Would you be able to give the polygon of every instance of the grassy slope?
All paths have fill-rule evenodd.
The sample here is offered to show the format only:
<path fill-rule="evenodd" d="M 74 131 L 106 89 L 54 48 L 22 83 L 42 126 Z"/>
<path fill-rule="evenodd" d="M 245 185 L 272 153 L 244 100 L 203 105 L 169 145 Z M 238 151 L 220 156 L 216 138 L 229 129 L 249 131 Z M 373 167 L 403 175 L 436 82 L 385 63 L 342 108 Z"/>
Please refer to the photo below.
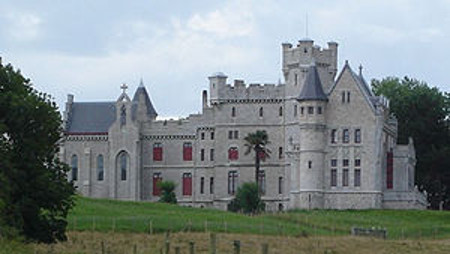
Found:
<path fill-rule="evenodd" d="M 388 229 L 389 238 L 401 238 L 436 237 L 441 238 L 450 237 L 450 216 L 449 212 L 428 211 L 369 210 L 355 211 L 318 210 L 308 211 L 295 211 L 279 214 L 268 214 L 251 217 L 217 210 L 201 209 L 176 206 L 156 203 L 130 202 L 82 198 L 78 198 L 76 206 L 69 217 L 69 230 L 117 231 L 126 232 L 149 232 L 150 228 L 155 232 L 162 232 L 167 230 L 176 231 L 205 231 L 205 224 L 208 231 L 223 232 L 277 235 L 344 235 L 348 234 L 352 226 L 369 227 L 382 227 Z"/>

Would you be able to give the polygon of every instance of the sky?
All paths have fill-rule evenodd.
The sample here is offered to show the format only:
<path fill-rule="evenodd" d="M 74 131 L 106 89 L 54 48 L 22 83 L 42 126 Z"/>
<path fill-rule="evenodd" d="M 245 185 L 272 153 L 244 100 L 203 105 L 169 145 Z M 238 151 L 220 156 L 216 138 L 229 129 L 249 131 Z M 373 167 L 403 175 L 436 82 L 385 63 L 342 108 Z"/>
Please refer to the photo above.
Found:
<path fill-rule="evenodd" d="M 443 91 L 450 92 L 450 78 L 448 74 L 450 66 L 450 0 L 388 0 L 366 1 L 357 0 L 309 1 L 266 0 L 192 1 L 175 0 L 167 1 L 135 0 L 131 1 L 101 0 L 67 0 L 63 1 L 45 0 L 34 1 L 22 0 L 0 0 L 0 55 L 4 64 L 10 63 L 33 82 L 35 89 L 52 95 L 63 111 L 68 93 L 75 95 L 75 101 L 114 101 L 121 95 L 120 85 L 125 82 L 129 87 L 128 92 L 131 97 L 142 79 L 157 111 L 164 118 L 188 116 L 201 110 L 201 91 L 208 88 L 208 76 L 220 70 L 229 76 L 229 82 L 235 79 L 244 79 L 246 83 L 277 83 L 283 80 L 281 69 L 281 43 L 289 42 L 295 45 L 301 38 L 310 37 L 319 46 L 326 47 L 328 41 L 339 42 L 338 55 L 339 71 L 347 59 L 355 71 L 361 63 L 365 79 L 380 79 L 389 76 L 410 77 L 425 81 Z"/>

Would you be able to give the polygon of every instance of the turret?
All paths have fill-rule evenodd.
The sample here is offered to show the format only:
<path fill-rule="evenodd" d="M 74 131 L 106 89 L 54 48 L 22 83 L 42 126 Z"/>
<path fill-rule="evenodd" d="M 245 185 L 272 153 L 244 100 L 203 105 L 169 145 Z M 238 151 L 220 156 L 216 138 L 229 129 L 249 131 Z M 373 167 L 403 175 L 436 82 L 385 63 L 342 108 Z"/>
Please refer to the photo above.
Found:
<path fill-rule="evenodd" d="M 142 80 L 141 79 L 140 84 L 135 93 L 133 99 L 132 104 L 133 102 L 132 109 L 133 120 L 137 120 L 141 122 L 143 121 L 150 120 L 154 120 L 157 116 L 158 115 L 152 103 L 145 87 Z"/>
<path fill-rule="evenodd" d="M 215 104 L 218 103 L 220 96 L 220 91 L 225 88 L 227 77 L 224 73 L 220 72 L 216 72 L 208 78 L 210 82 L 210 100 L 211 104 Z"/>
<path fill-rule="evenodd" d="M 299 116 L 299 138 L 298 143 L 300 144 L 299 153 L 299 163 L 297 167 L 291 170 L 297 170 L 296 175 L 297 179 L 291 179 L 291 181 L 297 181 L 298 190 L 295 190 L 295 194 L 291 193 L 291 202 L 293 207 L 300 207 L 308 209 L 317 208 L 323 208 L 324 204 L 323 193 L 323 183 L 325 156 L 326 134 L 325 136 L 326 124 L 325 113 L 328 99 L 323 90 L 319 74 L 316 65 L 311 65 L 308 69 L 304 84 L 300 93 L 297 98 L 298 107 L 300 112 Z"/>

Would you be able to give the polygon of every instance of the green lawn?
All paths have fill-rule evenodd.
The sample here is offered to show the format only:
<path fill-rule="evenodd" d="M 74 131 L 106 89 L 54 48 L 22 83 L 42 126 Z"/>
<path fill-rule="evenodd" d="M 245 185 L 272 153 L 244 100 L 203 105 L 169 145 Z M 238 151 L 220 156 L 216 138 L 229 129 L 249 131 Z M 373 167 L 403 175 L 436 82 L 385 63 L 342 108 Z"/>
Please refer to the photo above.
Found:
<path fill-rule="evenodd" d="M 215 210 L 184 207 L 157 203 L 116 201 L 78 197 L 75 207 L 69 216 L 69 230 L 82 231 L 91 230 L 105 232 L 113 231 L 118 232 L 150 232 L 157 233 L 169 230 L 173 232 L 188 231 L 200 232 L 205 231 L 236 233 L 246 233 L 270 235 L 348 235 L 352 226 L 365 227 L 379 227 L 388 229 L 388 238 L 394 239 L 405 238 L 443 238 L 450 237 L 450 213 L 437 211 L 365 210 L 356 211 L 316 210 L 308 211 L 302 210 L 276 214 L 265 214 L 253 217 L 227 212 Z"/>

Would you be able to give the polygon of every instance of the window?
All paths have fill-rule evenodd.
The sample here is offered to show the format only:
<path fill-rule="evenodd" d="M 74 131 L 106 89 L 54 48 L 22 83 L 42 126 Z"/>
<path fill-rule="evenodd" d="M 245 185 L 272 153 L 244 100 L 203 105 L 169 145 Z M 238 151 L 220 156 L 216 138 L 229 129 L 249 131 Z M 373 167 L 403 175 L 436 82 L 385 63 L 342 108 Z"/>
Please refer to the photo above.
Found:
<path fill-rule="evenodd" d="M 229 147 L 228 154 L 228 159 L 231 160 L 237 160 L 239 156 L 237 147 L 231 147 L 230 149 Z"/>
<path fill-rule="evenodd" d="M 297 85 L 298 83 L 297 79 L 298 81 L 298 74 L 295 74 L 294 77 L 294 85 Z"/>
<path fill-rule="evenodd" d="M 228 174 L 228 194 L 233 195 L 235 194 L 237 187 L 238 174 L 237 171 L 229 171 Z"/>
<path fill-rule="evenodd" d="M 310 106 L 308 108 L 308 114 L 314 114 L 314 107 Z"/>
<path fill-rule="evenodd" d="M 342 103 L 345 103 L 345 91 L 342 91 L 341 95 L 342 97 Z"/>
<path fill-rule="evenodd" d="M 333 144 L 337 143 L 337 131 L 336 129 L 332 129 L 331 132 L 331 143 Z"/>
<path fill-rule="evenodd" d="M 200 151 L 200 160 L 203 161 L 205 160 L 205 151 L 206 150 L 202 149 Z"/>
<path fill-rule="evenodd" d="M 322 114 L 322 107 L 319 106 L 317 109 L 317 113 L 320 114 Z"/>
<path fill-rule="evenodd" d="M 212 132 L 210 134 L 210 139 L 213 140 L 214 140 L 214 134 L 216 133 Z"/>
<path fill-rule="evenodd" d="M 284 178 L 280 176 L 278 179 L 278 194 L 283 194 L 284 184 L 283 179 Z"/>
<path fill-rule="evenodd" d="M 348 91 L 347 94 L 347 103 L 350 103 L 350 91 Z"/>
<path fill-rule="evenodd" d="M 201 177 L 200 180 L 200 194 L 204 194 L 204 177 Z"/>
<path fill-rule="evenodd" d="M 349 178 L 349 170 L 348 168 L 344 168 L 343 171 L 342 186 L 348 186 Z"/>
<path fill-rule="evenodd" d="M 153 160 L 156 161 L 162 161 L 163 155 L 163 148 L 161 143 L 154 143 L 153 148 Z"/>
<path fill-rule="evenodd" d="M 304 107 L 300 107 L 300 108 L 301 113 L 300 111 L 301 115 L 304 115 Z"/>
<path fill-rule="evenodd" d="M 97 158 L 97 180 L 99 181 L 103 181 L 104 179 L 104 160 L 103 155 L 98 155 Z"/>
<path fill-rule="evenodd" d="M 192 174 L 190 173 L 183 173 L 182 181 L 183 193 L 184 196 L 191 196 L 192 194 Z"/>
<path fill-rule="evenodd" d="M 354 142 L 357 143 L 361 143 L 361 129 L 356 129 L 354 135 Z"/>
<path fill-rule="evenodd" d="M 279 147 L 278 151 L 278 155 L 279 159 L 283 159 L 283 147 Z"/>
<path fill-rule="evenodd" d="M 71 159 L 71 171 L 72 175 L 71 173 L 72 179 L 73 181 L 77 181 L 78 179 L 78 159 L 77 155 L 73 155 Z"/>
<path fill-rule="evenodd" d="M 201 140 L 204 140 L 205 138 L 205 133 L 203 132 L 201 132 Z"/>
<path fill-rule="evenodd" d="M 294 117 L 297 116 L 297 105 L 294 105 Z"/>
<path fill-rule="evenodd" d="M 234 139 L 238 139 L 239 137 L 239 133 L 236 129 L 234 132 Z"/>
<path fill-rule="evenodd" d="M 263 117 L 263 107 L 260 107 L 259 112 L 259 117 Z"/>
<path fill-rule="evenodd" d="M 214 194 L 214 177 L 210 177 L 210 194 Z"/>
<path fill-rule="evenodd" d="M 127 158 L 127 154 L 124 152 L 123 152 L 119 155 L 120 169 L 121 175 L 121 179 L 122 181 L 126 181 L 127 179 L 127 163 L 128 165 Z"/>
<path fill-rule="evenodd" d="M 228 133 L 228 137 L 229 139 L 233 139 L 233 131 L 230 130 Z"/>
<path fill-rule="evenodd" d="M 354 172 L 354 186 L 356 187 L 360 187 L 361 185 L 361 171 L 358 167 L 358 169 L 355 169 Z"/>
<path fill-rule="evenodd" d="M 348 159 L 344 159 L 343 162 L 343 167 L 348 167 L 349 165 L 349 160 Z"/>
<path fill-rule="evenodd" d="M 121 126 L 127 125 L 126 124 L 126 109 L 125 105 L 122 105 L 121 110 L 120 120 Z"/>
<path fill-rule="evenodd" d="M 283 109 L 280 105 L 279 110 L 279 116 L 283 116 Z"/>
<path fill-rule="evenodd" d="M 386 179 L 386 183 L 387 189 L 392 189 L 393 187 L 393 154 L 392 152 L 388 152 L 387 154 L 387 158 Z"/>
<path fill-rule="evenodd" d="M 231 117 L 235 117 L 236 115 L 236 111 L 235 107 L 232 107 L 231 112 Z"/>
<path fill-rule="evenodd" d="M 344 129 L 342 135 L 342 142 L 345 143 L 349 143 L 349 139 L 350 139 L 349 135 L 349 131 L 348 129 Z"/>
<path fill-rule="evenodd" d="M 214 149 L 210 149 L 210 161 L 214 161 Z"/>
<path fill-rule="evenodd" d="M 312 167 L 312 161 L 308 161 L 308 168 L 311 169 Z"/>
<path fill-rule="evenodd" d="M 337 159 L 332 159 L 331 162 L 331 167 L 337 167 Z"/>
<path fill-rule="evenodd" d="M 188 142 L 185 142 L 183 145 L 183 160 L 186 161 L 191 161 L 192 159 L 192 143 Z"/>
<path fill-rule="evenodd" d="M 354 165 L 355 164 L 354 166 L 356 167 L 360 167 L 361 163 L 361 160 L 359 159 L 355 159 Z"/>
<path fill-rule="evenodd" d="M 258 186 L 260 194 L 265 194 L 266 187 L 265 185 L 266 181 L 265 176 L 265 171 L 261 170 L 260 169 L 258 176 Z"/>
<path fill-rule="evenodd" d="M 153 176 L 153 196 L 159 196 L 161 194 L 161 190 L 158 183 L 162 181 L 161 173 L 154 173 Z"/>
<path fill-rule="evenodd" d="M 332 187 L 336 187 L 337 185 L 337 169 L 331 169 L 331 183 L 330 183 Z"/>

